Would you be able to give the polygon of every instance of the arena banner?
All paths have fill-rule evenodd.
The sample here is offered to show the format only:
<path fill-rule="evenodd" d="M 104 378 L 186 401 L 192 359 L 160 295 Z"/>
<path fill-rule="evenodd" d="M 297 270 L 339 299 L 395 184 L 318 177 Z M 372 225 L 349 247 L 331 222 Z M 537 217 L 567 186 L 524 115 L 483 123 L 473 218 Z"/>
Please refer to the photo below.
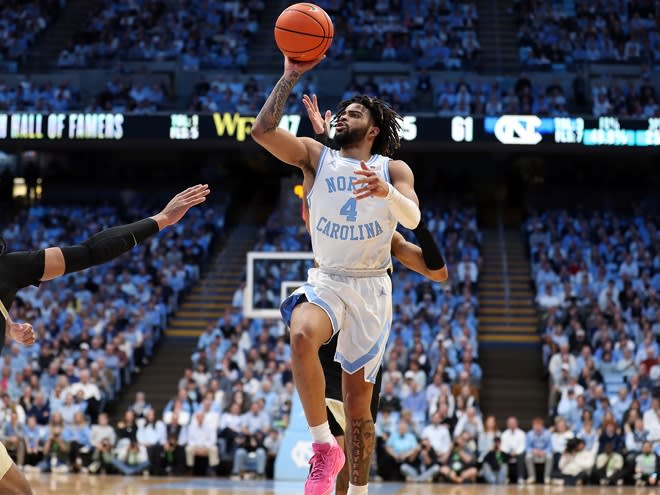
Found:
<path fill-rule="evenodd" d="M 311 434 L 310 433 L 299 396 L 295 391 L 292 398 L 292 405 L 288 427 L 283 436 L 279 450 L 280 454 L 276 458 L 274 469 L 274 480 L 301 481 L 306 479 L 309 472 L 309 461 L 313 455 Z"/>
<path fill-rule="evenodd" d="M 255 116 L 236 113 L 193 114 L 189 113 L 149 114 L 111 113 L 0 113 L 0 148 L 13 145 L 47 147 L 48 143 L 58 143 L 72 147 L 77 143 L 95 144 L 105 147 L 125 144 L 163 146 L 173 144 L 208 147 L 233 147 L 251 141 L 250 135 Z M 414 149 L 420 145 L 426 149 L 452 147 L 468 149 L 472 146 L 494 150 L 517 146 L 530 148 L 535 146 L 558 149 L 572 147 L 634 147 L 643 148 L 660 146 L 660 118 L 636 119 L 569 117 L 545 117 L 533 115 L 504 115 L 496 117 L 449 116 L 436 117 L 404 115 L 401 124 L 402 148 Z M 307 117 L 291 114 L 283 116 L 279 126 L 298 136 L 311 136 L 313 132 Z"/>

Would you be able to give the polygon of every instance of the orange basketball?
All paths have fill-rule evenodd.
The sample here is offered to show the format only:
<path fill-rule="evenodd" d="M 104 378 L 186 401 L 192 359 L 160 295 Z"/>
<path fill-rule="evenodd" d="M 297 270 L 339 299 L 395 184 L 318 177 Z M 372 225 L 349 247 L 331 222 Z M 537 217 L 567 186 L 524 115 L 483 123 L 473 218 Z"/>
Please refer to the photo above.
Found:
<path fill-rule="evenodd" d="M 309 61 L 317 59 L 324 55 L 331 45 L 334 33 L 334 26 L 329 16 L 322 8 L 310 3 L 298 3 L 290 6 L 281 13 L 276 22 L 274 33 L 277 46 L 285 56 L 298 61 Z"/>

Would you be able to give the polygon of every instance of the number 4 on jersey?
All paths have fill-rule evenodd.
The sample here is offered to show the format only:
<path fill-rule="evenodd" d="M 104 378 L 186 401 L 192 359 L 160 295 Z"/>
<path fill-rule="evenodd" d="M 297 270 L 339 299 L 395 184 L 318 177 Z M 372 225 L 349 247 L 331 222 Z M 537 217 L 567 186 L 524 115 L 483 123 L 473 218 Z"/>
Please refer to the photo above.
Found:
<path fill-rule="evenodd" d="M 346 216 L 346 220 L 354 223 L 357 219 L 357 201 L 355 198 L 351 198 L 340 208 L 340 215 Z"/>

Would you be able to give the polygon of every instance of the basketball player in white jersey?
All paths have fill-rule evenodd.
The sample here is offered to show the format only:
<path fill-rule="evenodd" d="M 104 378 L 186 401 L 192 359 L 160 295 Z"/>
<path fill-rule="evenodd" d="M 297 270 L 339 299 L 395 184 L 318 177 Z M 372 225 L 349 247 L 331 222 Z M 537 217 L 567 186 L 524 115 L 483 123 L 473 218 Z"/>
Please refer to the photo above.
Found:
<path fill-rule="evenodd" d="M 335 479 L 344 464 L 344 454 L 330 432 L 324 396 L 325 381 L 318 355 L 318 349 L 340 331 L 335 358 L 342 366 L 342 388 L 346 418 L 346 438 L 350 479 L 348 495 L 367 494 L 369 466 L 375 443 L 374 424 L 370 409 L 374 381 L 381 364 L 390 329 L 392 314 L 391 282 L 387 272 L 391 265 L 391 241 L 398 222 L 410 230 L 418 226 L 421 217 L 412 172 L 404 162 L 389 158 L 399 147 L 399 115 L 380 100 L 364 96 L 341 103 L 337 113 L 335 141 L 340 147 L 339 151 L 332 150 L 310 138 L 299 138 L 278 127 L 289 94 L 302 75 L 321 61 L 295 62 L 285 58 L 284 72 L 256 119 L 252 129 L 252 138 L 278 158 L 302 170 L 308 199 L 312 246 L 318 268 L 310 269 L 307 283 L 282 303 L 282 312 L 290 318 L 293 375 L 313 438 L 312 468 L 305 484 L 305 495 L 328 495 L 333 492 Z"/>
<path fill-rule="evenodd" d="M 391 244 L 391 254 L 407 268 L 418 273 L 435 282 L 445 282 L 448 278 L 448 271 L 443 257 L 431 233 L 426 227 L 422 218 L 417 228 L 413 231 L 420 246 L 407 241 L 400 232 L 395 232 Z M 325 394 L 328 418 L 331 433 L 345 452 L 345 437 L 346 420 L 343 408 L 341 385 L 342 368 L 340 364 L 334 361 L 338 334 L 329 343 L 320 347 L 319 356 L 324 373 L 326 388 Z M 323 116 L 319 109 L 316 95 L 304 95 L 302 100 L 313 128 L 316 140 L 331 148 L 336 149 L 338 145 L 328 136 L 331 125 L 331 111 L 327 110 Z M 372 395 L 371 406 L 372 418 L 376 421 L 379 402 L 382 376 L 382 365 L 376 377 Z M 337 476 L 335 495 L 347 495 L 349 484 L 347 464 Z M 308 233 L 310 229 L 306 190 L 302 198 L 302 214 Z"/>

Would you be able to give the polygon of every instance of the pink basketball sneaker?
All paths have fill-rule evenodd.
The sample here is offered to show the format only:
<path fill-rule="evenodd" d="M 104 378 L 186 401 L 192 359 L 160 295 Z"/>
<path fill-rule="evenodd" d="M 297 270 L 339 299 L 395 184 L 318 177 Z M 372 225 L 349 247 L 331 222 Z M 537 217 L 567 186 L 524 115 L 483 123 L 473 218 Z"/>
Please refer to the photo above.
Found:
<path fill-rule="evenodd" d="M 343 451 L 333 436 L 331 443 L 312 443 L 314 454 L 308 463 L 312 466 L 305 484 L 304 495 L 331 495 L 334 491 L 337 474 L 341 471 L 345 461 L 345 456 Z"/>

